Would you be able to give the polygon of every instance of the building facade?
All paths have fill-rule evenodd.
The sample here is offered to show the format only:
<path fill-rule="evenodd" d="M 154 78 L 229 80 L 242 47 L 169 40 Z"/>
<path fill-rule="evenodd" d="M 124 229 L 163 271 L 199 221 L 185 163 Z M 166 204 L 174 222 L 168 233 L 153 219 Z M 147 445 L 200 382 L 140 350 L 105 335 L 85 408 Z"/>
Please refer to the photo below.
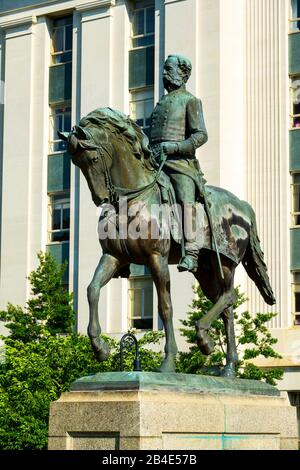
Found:
<path fill-rule="evenodd" d="M 294 404 L 300 405 L 300 98 L 300 0 L 4 0 L 0 2 L 0 71 L 1 75 L 0 142 L 0 219 L 1 223 L 0 282 L 0 308 L 5 308 L 8 301 L 23 305 L 31 292 L 26 277 L 37 265 L 37 251 L 48 249 L 60 261 L 67 260 L 70 265 L 64 281 L 74 293 L 78 332 L 86 332 L 88 310 L 86 290 L 101 254 L 97 236 L 98 210 L 93 204 L 85 181 L 77 168 L 71 165 L 63 143 L 57 138 L 57 129 L 67 131 L 83 116 L 95 108 L 109 106 L 132 116 L 147 132 L 151 110 L 163 92 L 161 76 L 164 59 L 171 53 L 187 55 L 193 63 L 193 71 L 187 88 L 202 100 L 209 141 L 197 154 L 208 183 L 224 187 L 251 204 L 257 215 L 258 227 L 277 303 L 273 310 L 279 313 L 270 326 L 283 359 L 266 365 L 282 365 L 285 370 L 284 380 L 278 386 L 290 392 Z M 100 303 L 101 324 L 104 332 L 118 336 L 132 327 L 139 329 L 161 329 L 156 307 L 156 294 L 146 268 L 133 265 L 131 279 L 114 279 L 101 292 Z M 173 305 L 177 332 L 192 300 L 193 276 L 178 274 L 176 268 L 171 266 Z M 249 298 L 249 310 L 254 313 L 269 310 L 253 283 L 246 276 L 242 268 L 238 268 L 236 279 Z M 178 332 L 179 343 L 184 346 Z"/>

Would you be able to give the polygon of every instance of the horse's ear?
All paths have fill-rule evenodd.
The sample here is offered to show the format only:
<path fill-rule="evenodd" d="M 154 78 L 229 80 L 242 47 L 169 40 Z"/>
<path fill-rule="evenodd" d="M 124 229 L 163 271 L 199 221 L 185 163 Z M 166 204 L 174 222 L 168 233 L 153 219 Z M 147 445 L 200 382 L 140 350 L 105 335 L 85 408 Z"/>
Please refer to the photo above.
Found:
<path fill-rule="evenodd" d="M 74 128 L 76 134 L 79 139 L 84 140 L 91 138 L 89 136 L 82 127 L 75 125 Z"/>
<path fill-rule="evenodd" d="M 59 131 L 57 132 L 58 136 L 61 140 L 68 141 L 69 133 L 65 132 L 61 132 Z"/>

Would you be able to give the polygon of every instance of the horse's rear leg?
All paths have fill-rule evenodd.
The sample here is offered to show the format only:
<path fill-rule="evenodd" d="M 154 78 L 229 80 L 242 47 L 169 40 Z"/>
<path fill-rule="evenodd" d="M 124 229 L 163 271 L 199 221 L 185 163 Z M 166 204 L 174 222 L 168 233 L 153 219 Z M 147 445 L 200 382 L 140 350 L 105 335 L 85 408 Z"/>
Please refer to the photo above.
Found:
<path fill-rule="evenodd" d="M 196 324 L 197 343 L 199 348 L 204 355 L 209 355 L 213 352 L 214 348 L 214 343 L 212 339 L 207 332 L 211 327 L 213 321 L 217 319 L 225 310 L 229 308 L 235 303 L 236 297 L 233 286 L 233 275 L 231 269 L 223 266 L 223 270 L 225 275 L 225 284 L 222 288 L 224 289 L 223 293 L 219 294 L 218 299 L 214 306 L 210 309 L 208 313 L 201 318 Z M 220 292 L 221 290 L 221 283 L 220 285 Z"/>
<path fill-rule="evenodd" d="M 158 311 L 163 323 L 166 337 L 165 352 L 165 357 L 159 369 L 159 372 L 175 372 L 175 358 L 178 351 L 175 338 L 173 324 L 173 315 L 170 291 L 170 276 L 167 258 L 157 254 L 151 256 L 149 264 L 154 282 L 157 290 L 158 300 Z"/>
<path fill-rule="evenodd" d="M 101 258 L 99 263 L 96 269 L 92 280 L 87 290 L 87 293 L 89 305 L 89 317 L 88 334 L 96 358 L 99 362 L 104 361 L 109 357 L 109 349 L 107 343 L 99 337 L 101 330 L 98 313 L 98 305 L 101 288 L 109 281 L 120 266 L 119 260 L 108 254 L 104 254 Z"/>
<path fill-rule="evenodd" d="M 226 335 L 227 350 L 226 357 L 226 364 L 221 374 L 222 376 L 235 378 L 236 374 L 236 369 L 238 362 L 238 357 L 235 338 L 234 323 L 234 318 L 233 307 L 229 307 L 223 312 L 222 317 L 224 323 Z"/>

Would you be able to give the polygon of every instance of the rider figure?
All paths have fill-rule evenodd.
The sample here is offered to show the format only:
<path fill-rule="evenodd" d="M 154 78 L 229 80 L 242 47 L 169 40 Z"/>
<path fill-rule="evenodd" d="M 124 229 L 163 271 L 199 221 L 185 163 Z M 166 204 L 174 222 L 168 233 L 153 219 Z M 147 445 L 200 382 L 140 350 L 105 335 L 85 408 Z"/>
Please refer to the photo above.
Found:
<path fill-rule="evenodd" d="M 167 157 L 163 170 L 169 175 L 175 191 L 177 200 L 184 212 L 184 207 L 190 206 L 195 207 L 196 201 L 202 201 L 205 181 L 198 162 L 195 156 L 195 151 L 206 142 L 208 138 L 203 116 L 201 101 L 186 90 L 185 85 L 191 75 L 192 65 L 190 60 L 180 55 L 169 55 L 164 65 L 163 82 L 168 94 L 162 97 L 154 109 L 151 118 L 150 143 L 155 155 L 160 154 L 161 148 Z M 187 239 L 185 232 L 184 239 L 185 254 L 181 259 L 178 266 L 178 271 L 196 271 L 199 247 L 195 239 Z"/>

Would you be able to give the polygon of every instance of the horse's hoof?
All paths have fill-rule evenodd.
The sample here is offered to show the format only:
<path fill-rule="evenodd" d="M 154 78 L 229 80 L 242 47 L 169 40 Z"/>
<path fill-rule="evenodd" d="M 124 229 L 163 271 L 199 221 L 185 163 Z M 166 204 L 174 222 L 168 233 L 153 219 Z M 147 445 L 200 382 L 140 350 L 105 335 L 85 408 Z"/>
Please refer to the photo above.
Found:
<path fill-rule="evenodd" d="M 163 373 L 175 373 L 176 369 L 175 365 L 175 361 L 174 358 L 167 358 L 169 359 L 164 359 L 161 365 L 156 371 L 156 372 Z"/>
<path fill-rule="evenodd" d="M 95 358 L 99 362 L 103 362 L 107 360 L 110 354 L 110 351 L 108 346 L 106 342 L 103 340 L 99 338 L 95 337 L 91 337 L 90 339 Z"/>
<path fill-rule="evenodd" d="M 196 328 L 197 334 L 197 344 L 200 350 L 203 354 L 208 356 L 209 355 L 213 352 L 214 348 L 214 342 L 205 329 L 201 328 Z"/>
<path fill-rule="evenodd" d="M 228 378 L 232 378 L 232 379 L 236 378 L 236 372 L 234 367 L 229 365 L 230 366 L 225 366 L 223 370 L 221 371 L 220 376 L 223 377 Z"/>

